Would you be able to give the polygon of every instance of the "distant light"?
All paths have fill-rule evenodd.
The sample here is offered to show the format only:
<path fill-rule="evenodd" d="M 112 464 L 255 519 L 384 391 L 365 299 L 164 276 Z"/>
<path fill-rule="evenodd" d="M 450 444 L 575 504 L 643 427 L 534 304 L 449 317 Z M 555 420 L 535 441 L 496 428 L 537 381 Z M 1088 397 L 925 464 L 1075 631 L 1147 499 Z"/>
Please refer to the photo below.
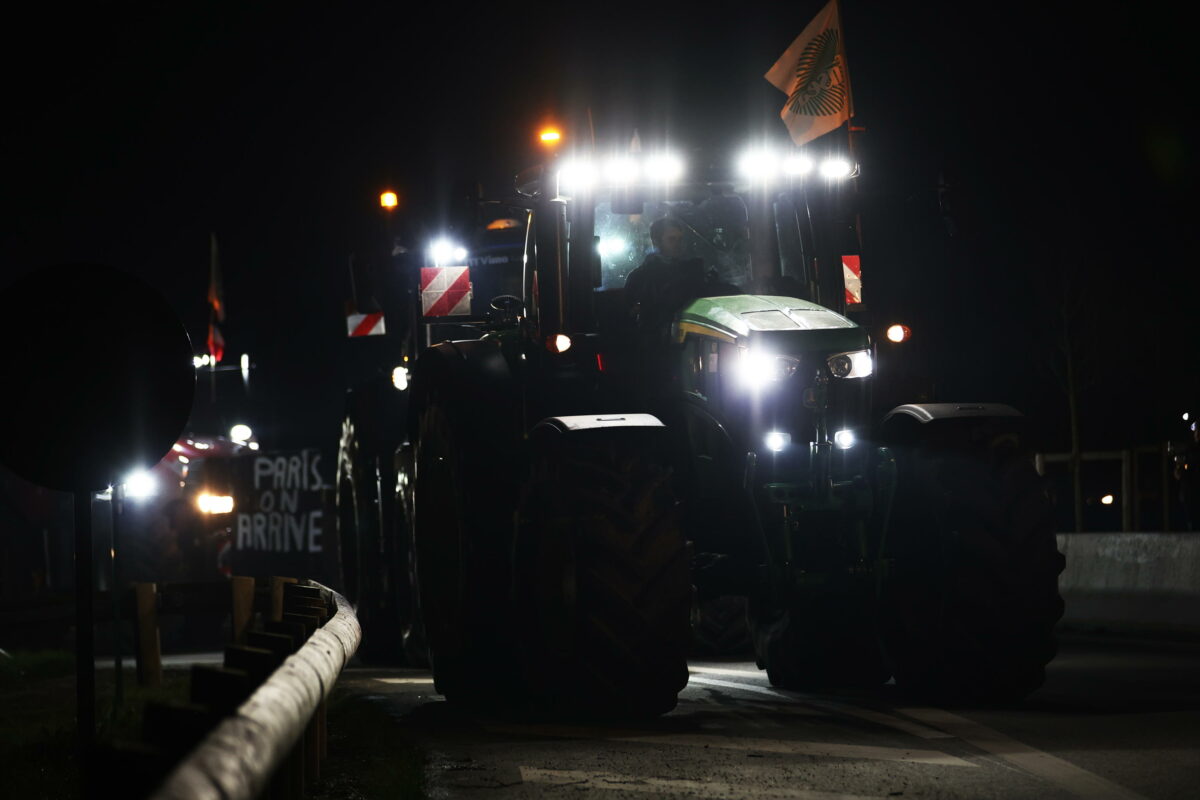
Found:
<path fill-rule="evenodd" d="M 647 178 L 652 181 L 667 183 L 679 180 L 683 176 L 685 169 L 683 161 L 678 157 L 672 154 L 660 154 L 649 157 L 645 162 L 645 170 Z"/>
<path fill-rule="evenodd" d="M 193 365 L 197 368 L 207 366 L 211 363 L 215 363 L 207 353 L 202 355 L 193 357 Z"/>
<path fill-rule="evenodd" d="M 177 456 L 178 462 L 182 464 L 187 464 L 191 461 L 184 455 L 181 454 Z"/>
<path fill-rule="evenodd" d="M 242 370 L 247 370 L 250 366 L 250 358 L 248 354 L 243 353 L 240 358 L 240 366 Z"/>
<path fill-rule="evenodd" d="M 843 158 L 830 158 L 822 162 L 820 170 L 822 175 L 829 179 L 842 179 L 850 176 L 853 171 L 853 165 L 847 160 Z"/>
<path fill-rule="evenodd" d="M 795 154 L 785 158 L 782 166 L 784 174 L 793 177 L 803 176 L 808 174 L 814 169 L 814 162 L 808 157 L 803 155 Z"/>
<path fill-rule="evenodd" d="M 567 334 L 557 334 L 547 338 L 546 346 L 549 351 L 555 353 L 562 353 L 567 351 L 572 345 L 572 340 Z"/>
<path fill-rule="evenodd" d="M 142 499 L 150 497 L 157 493 L 157 482 L 153 475 L 147 470 L 138 470 L 127 475 L 123 481 L 125 496 L 132 499 Z"/>
<path fill-rule="evenodd" d="M 911 338 L 912 332 L 908 326 L 900 324 L 893 324 L 887 328 L 886 337 L 889 341 L 896 343 L 901 343 Z"/>
<path fill-rule="evenodd" d="M 745 178 L 752 181 L 765 183 L 771 181 L 779 172 L 779 160 L 777 155 L 769 150 L 761 149 L 755 149 L 743 153 L 737 163 L 738 172 Z"/>
<path fill-rule="evenodd" d="M 409 371 L 406 367 L 398 366 L 394 368 L 392 375 L 392 381 L 395 388 L 401 391 L 407 390 L 409 383 Z"/>
<path fill-rule="evenodd" d="M 211 514 L 220 514 L 233 512 L 234 506 L 234 497 L 226 495 L 213 495 L 206 492 L 197 496 L 197 507 L 202 513 Z"/>
<path fill-rule="evenodd" d="M 1112 505 L 1114 502 L 1114 495 L 1108 494 L 1103 496 L 1100 500 L 1101 503 L 1105 505 Z"/>
<path fill-rule="evenodd" d="M 204 450 L 208 449 L 212 446 L 209 443 L 197 441 L 193 442 L 194 441 L 189 440 L 189 444 L 193 445 L 196 449 Z"/>
<path fill-rule="evenodd" d="M 598 244 L 598 252 L 603 257 L 617 256 L 627 251 L 628 243 L 625 239 L 618 237 L 613 237 L 609 238 L 601 238 Z"/>
<path fill-rule="evenodd" d="M 172 444 L 172 450 L 178 453 L 183 451 L 183 446 L 178 443 Z"/>
<path fill-rule="evenodd" d="M 780 452 L 790 444 L 791 438 L 790 434 L 778 431 L 769 431 L 764 438 L 764 442 L 767 448 L 773 452 Z"/>
<path fill-rule="evenodd" d="M 380 206 L 389 210 L 396 208 L 398 204 L 398 198 L 396 193 L 392 191 L 384 191 L 380 196 Z"/>
<path fill-rule="evenodd" d="M 260 446 L 258 442 L 251 441 L 248 444 L 249 449 L 256 451 L 260 449 Z"/>
<path fill-rule="evenodd" d="M 616 157 L 609 160 L 605 165 L 604 173 L 607 180 L 615 184 L 626 184 L 636 181 L 639 173 L 639 166 L 636 160 L 628 157 Z"/>
<path fill-rule="evenodd" d="M 1187 411 L 1182 414 L 1182 420 L 1186 422 L 1189 421 L 1190 415 Z"/>
<path fill-rule="evenodd" d="M 836 447 L 843 450 L 850 449 L 856 442 L 856 437 L 853 431 L 848 429 L 837 431 L 834 435 L 834 443 Z"/>
<path fill-rule="evenodd" d="M 250 427 L 244 424 L 235 424 L 230 430 L 230 438 L 233 442 L 244 444 L 252 437 L 252 431 Z"/>
<path fill-rule="evenodd" d="M 562 135 L 560 131 L 554 128 L 546 128 L 541 131 L 538 137 L 540 142 L 545 145 L 553 146 L 559 144 L 562 139 Z"/>

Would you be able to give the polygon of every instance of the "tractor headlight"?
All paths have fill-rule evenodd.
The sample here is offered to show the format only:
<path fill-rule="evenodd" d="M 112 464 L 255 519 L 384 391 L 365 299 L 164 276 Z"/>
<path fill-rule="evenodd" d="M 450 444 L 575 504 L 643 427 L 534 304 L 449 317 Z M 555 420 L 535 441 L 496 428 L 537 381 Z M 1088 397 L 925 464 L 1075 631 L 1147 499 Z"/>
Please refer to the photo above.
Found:
<path fill-rule="evenodd" d="M 140 500 L 149 498 L 157 494 L 159 489 L 158 483 L 154 475 L 148 470 L 138 470 L 128 474 L 122 482 L 124 486 L 124 494 L 126 498 Z"/>
<path fill-rule="evenodd" d="M 856 437 L 853 430 L 847 429 L 837 431 L 834 435 L 834 443 L 837 448 L 843 450 L 847 450 L 854 446 L 856 441 Z"/>
<path fill-rule="evenodd" d="M 782 356 L 749 350 L 743 350 L 735 368 L 737 378 L 742 385 L 752 389 L 758 390 L 779 382 L 793 375 L 799 367 L 800 363 L 798 359 L 788 356 Z"/>
<path fill-rule="evenodd" d="M 780 452 L 786 448 L 791 442 L 791 434 L 779 431 L 769 431 L 764 438 L 764 444 L 771 452 Z"/>
<path fill-rule="evenodd" d="M 234 500 L 232 496 L 226 495 L 215 495 L 205 492 L 198 495 L 196 503 L 199 511 L 206 514 L 220 514 L 231 513 L 234 509 Z"/>
<path fill-rule="evenodd" d="M 870 376 L 873 371 L 873 361 L 870 352 L 866 350 L 855 351 L 835 354 L 828 357 L 827 362 L 830 371 L 833 376 L 839 378 L 864 378 Z"/>

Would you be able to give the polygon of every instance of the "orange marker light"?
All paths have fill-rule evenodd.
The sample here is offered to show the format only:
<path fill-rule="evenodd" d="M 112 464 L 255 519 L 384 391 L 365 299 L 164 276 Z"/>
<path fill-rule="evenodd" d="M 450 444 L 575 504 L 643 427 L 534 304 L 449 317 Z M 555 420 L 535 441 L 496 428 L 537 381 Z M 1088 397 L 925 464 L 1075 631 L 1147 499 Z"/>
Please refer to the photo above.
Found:
<path fill-rule="evenodd" d="M 896 343 L 900 343 L 906 341 L 912 337 L 912 331 L 908 326 L 900 324 L 894 324 L 889 327 L 886 332 L 886 336 L 889 341 Z"/>
<path fill-rule="evenodd" d="M 396 208 L 398 204 L 398 198 L 395 192 L 390 191 L 386 191 L 380 194 L 380 206 L 389 210 Z"/>
<path fill-rule="evenodd" d="M 539 137 L 540 142 L 544 145 L 550 146 L 554 146 L 560 143 L 562 138 L 561 132 L 553 128 L 547 128 L 540 132 Z"/>

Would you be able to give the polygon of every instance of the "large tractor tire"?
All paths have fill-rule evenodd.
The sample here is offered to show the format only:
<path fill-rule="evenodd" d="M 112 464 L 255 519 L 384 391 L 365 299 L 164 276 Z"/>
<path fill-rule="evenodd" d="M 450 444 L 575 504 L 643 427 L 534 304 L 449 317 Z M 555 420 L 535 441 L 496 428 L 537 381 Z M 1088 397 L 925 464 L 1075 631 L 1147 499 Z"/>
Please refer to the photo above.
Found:
<path fill-rule="evenodd" d="M 888 646 L 899 688 L 925 700 L 943 704 L 1005 704 L 1018 701 L 1043 684 L 1045 667 L 1056 654 L 1055 626 L 1064 611 L 1056 583 L 1066 561 L 1056 548 L 1051 506 L 1044 485 L 1015 434 L 999 434 L 920 442 L 899 451 L 900 480 L 889 538 L 896 567 L 885 588 L 884 604 Z"/>
<path fill-rule="evenodd" d="M 343 592 L 354 604 L 364 635 L 358 654 L 365 660 L 378 663 L 403 662 L 401 635 L 409 604 L 406 576 L 396 568 L 397 545 L 383 535 L 394 527 L 392 517 L 394 509 L 389 491 L 380 492 L 381 486 L 395 485 L 395 478 L 389 460 L 365 443 L 353 417 L 344 419 L 339 447 L 336 489 L 337 522 Z"/>
<path fill-rule="evenodd" d="M 669 486 L 669 471 L 647 455 L 644 429 L 553 434 L 539 445 L 518 513 L 514 555 L 515 621 L 521 644 L 524 683 L 536 706 L 565 713 L 606 716 L 657 716 L 673 709 L 688 678 L 689 617 L 692 598 L 688 553 Z"/>
<path fill-rule="evenodd" d="M 507 489 L 509 482 L 503 470 L 487 463 L 483 455 L 493 449 L 472 433 L 468 418 L 434 396 L 430 398 L 421 414 L 415 453 L 415 479 L 412 508 L 414 570 L 418 587 L 420 622 L 436 690 L 450 701 L 471 705 L 491 705 L 514 694 L 515 650 L 503 635 L 510 584 L 507 563 L 515 501 Z"/>

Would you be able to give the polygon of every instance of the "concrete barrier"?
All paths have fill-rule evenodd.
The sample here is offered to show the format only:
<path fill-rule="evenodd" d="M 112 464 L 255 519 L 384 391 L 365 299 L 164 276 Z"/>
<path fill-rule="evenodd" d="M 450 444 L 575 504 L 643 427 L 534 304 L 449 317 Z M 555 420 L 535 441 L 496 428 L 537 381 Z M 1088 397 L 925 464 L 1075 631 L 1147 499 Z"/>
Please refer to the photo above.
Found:
<path fill-rule="evenodd" d="M 1070 533 L 1057 535 L 1059 550 L 1066 556 L 1066 567 L 1060 578 L 1060 590 L 1066 605 L 1063 625 L 1068 628 L 1146 633 L 1200 634 L 1200 533 Z"/>

